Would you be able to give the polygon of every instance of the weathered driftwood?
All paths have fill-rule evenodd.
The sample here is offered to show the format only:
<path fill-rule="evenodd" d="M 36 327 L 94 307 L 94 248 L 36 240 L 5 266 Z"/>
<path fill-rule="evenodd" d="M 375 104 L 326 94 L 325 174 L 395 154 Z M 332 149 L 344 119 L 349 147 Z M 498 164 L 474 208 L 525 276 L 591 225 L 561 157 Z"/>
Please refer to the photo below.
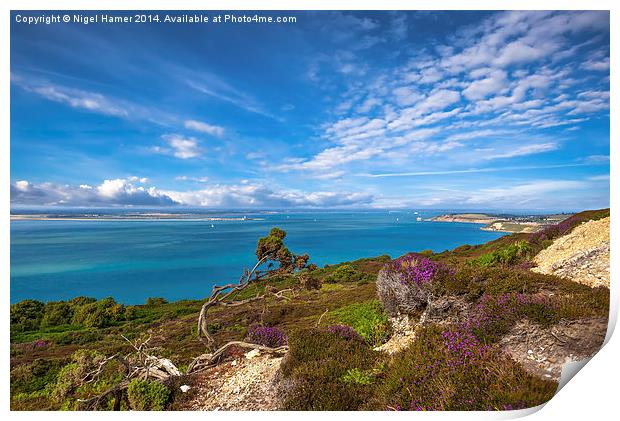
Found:
<path fill-rule="evenodd" d="M 231 306 L 237 306 L 258 300 L 263 299 L 264 295 L 253 297 L 248 299 L 232 302 L 226 302 L 232 295 L 241 291 L 248 287 L 254 281 L 261 278 L 257 271 L 261 264 L 268 260 L 271 256 L 265 256 L 260 259 L 250 271 L 245 270 L 238 283 L 219 286 L 215 286 L 209 299 L 202 305 L 198 320 L 198 334 L 200 339 L 204 338 L 208 346 L 212 346 L 214 341 L 208 330 L 208 321 L 207 316 L 210 308 L 217 305 Z"/>
<path fill-rule="evenodd" d="M 192 374 L 206 369 L 212 367 L 217 364 L 219 360 L 228 349 L 232 347 L 237 347 L 249 349 L 256 349 L 262 352 L 268 353 L 281 354 L 288 352 L 288 346 L 284 346 L 273 348 L 261 345 L 239 341 L 233 341 L 227 343 L 212 353 L 203 354 L 194 359 L 189 365 L 187 370 L 187 374 Z"/>

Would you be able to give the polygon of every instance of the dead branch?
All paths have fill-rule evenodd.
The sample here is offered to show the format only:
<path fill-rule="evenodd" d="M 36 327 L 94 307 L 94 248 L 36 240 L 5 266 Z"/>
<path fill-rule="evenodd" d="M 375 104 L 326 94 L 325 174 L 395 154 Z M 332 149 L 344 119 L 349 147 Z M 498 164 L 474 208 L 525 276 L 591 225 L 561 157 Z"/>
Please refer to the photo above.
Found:
<path fill-rule="evenodd" d="M 217 364 L 220 358 L 229 348 L 234 346 L 237 347 L 251 349 L 256 349 L 262 352 L 277 354 L 285 354 L 288 350 L 288 346 L 284 346 L 273 348 L 257 344 L 240 341 L 233 341 L 227 343 L 212 353 L 203 354 L 194 359 L 189 365 L 187 370 L 187 374 L 192 374 L 211 367 Z"/>
<path fill-rule="evenodd" d="M 243 290 L 253 283 L 251 282 L 259 278 L 254 276 L 260 266 L 271 257 L 267 255 L 260 259 L 250 271 L 246 269 L 237 284 L 229 284 L 221 286 L 214 286 L 211 296 L 203 305 L 200 312 L 198 320 L 198 334 L 201 339 L 203 336 L 209 346 L 213 343 L 213 339 L 208 331 L 208 325 L 207 314 L 209 309 L 216 305 L 225 305 L 232 306 L 244 304 L 248 302 L 264 298 L 264 296 L 258 296 L 247 300 L 243 300 L 232 303 L 222 304 L 230 297 L 234 294 Z"/>
<path fill-rule="evenodd" d="M 322 320 L 324 316 L 328 313 L 329 309 L 326 309 L 325 312 L 322 313 L 317 322 L 315 327 L 317 328 L 319 327 Z"/>

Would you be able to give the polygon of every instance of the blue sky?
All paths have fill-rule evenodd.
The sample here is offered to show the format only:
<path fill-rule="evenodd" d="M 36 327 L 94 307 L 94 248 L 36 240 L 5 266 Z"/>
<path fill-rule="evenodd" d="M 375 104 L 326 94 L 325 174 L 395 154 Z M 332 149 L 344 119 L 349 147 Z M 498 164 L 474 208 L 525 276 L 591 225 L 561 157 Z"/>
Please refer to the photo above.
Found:
<path fill-rule="evenodd" d="M 414 208 L 533 209 L 574 210 L 609 206 L 609 14 L 605 12 L 288 12 L 279 14 L 298 18 L 295 24 L 225 24 L 27 25 L 11 21 L 11 198 L 13 206 L 202 206 L 212 208 Z"/>

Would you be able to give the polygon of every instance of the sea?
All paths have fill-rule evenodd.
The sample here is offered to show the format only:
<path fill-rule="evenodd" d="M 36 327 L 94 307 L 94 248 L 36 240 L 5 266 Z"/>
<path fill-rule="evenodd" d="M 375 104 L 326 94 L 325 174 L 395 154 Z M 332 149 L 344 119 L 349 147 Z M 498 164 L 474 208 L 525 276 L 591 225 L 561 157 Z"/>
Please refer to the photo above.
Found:
<path fill-rule="evenodd" d="M 151 213 L 133 212 L 128 219 L 122 211 L 103 211 L 86 219 L 70 219 L 85 212 L 81 211 L 64 212 L 63 219 L 33 220 L 11 220 L 10 256 L 10 299 L 12 303 L 27 299 L 45 301 L 67 300 L 77 296 L 101 298 L 110 296 L 123 304 L 141 304 L 149 297 L 162 297 L 170 301 L 185 299 L 199 299 L 209 296 L 213 285 L 238 281 L 244 269 L 254 265 L 256 241 L 274 226 L 287 231 L 285 242 L 291 251 L 297 254 L 308 253 L 312 262 L 320 266 L 387 254 L 394 258 L 409 252 L 428 250 L 438 252 L 466 244 L 480 244 L 500 237 L 505 234 L 480 230 L 480 224 L 435 222 L 427 220 L 446 211 L 412 211 L 394 211 L 220 212 L 216 214 L 187 211 L 162 219 Z"/>

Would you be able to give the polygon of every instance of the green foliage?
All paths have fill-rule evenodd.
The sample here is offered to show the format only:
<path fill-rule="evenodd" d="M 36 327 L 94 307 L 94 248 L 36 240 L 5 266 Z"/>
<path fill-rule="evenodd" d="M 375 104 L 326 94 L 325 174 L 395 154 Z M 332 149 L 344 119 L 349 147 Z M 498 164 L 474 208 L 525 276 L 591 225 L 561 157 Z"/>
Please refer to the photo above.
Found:
<path fill-rule="evenodd" d="M 530 244 L 526 241 L 518 241 L 513 244 L 502 247 L 489 253 L 484 254 L 472 261 L 472 264 L 479 266 L 486 267 L 502 264 L 507 265 L 514 264 L 530 256 L 533 250 Z"/>
<path fill-rule="evenodd" d="M 100 394 L 106 390 L 116 385 L 123 379 L 124 368 L 118 361 L 110 361 L 102 367 L 102 363 L 107 359 L 100 351 L 82 349 L 77 351 L 72 355 L 71 362 L 67 364 L 59 371 L 54 384 L 49 384 L 50 396 L 52 400 L 59 404 L 61 409 L 69 410 L 78 409 L 77 405 L 80 399 L 87 399 Z M 103 409 L 107 409 L 108 403 L 104 403 Z M 97 376 L 92 377 L 94 372 L 98 372 Z"/>
<path fill-rule="evenodd" d="M 135 379 L 129 384 L 127 393 L 130 406 L 133 410 L 144 411 L 159 411 L 164 410 L 169 399 L 170 395 L 170 390 L 164 385 L 158 382 L 138 379 Z"/>
<path fill-rule="evenodd" d="M 169 302 L 167 300 L 161 297 L 149 297 L 148 299 L 147 297 L 146 305 L 149 306 L 156 306 L 166 304 Z"/>
<path fill-rule="evenodd" d="M 20 332 L 39 329 L 43 315 L 43 311 L 45 306 L 42 302 L 35 300 L 24 300 L 11 306 L 10 311 L 11 329 L 17 332 Z"/>
<path fill-rule="evenodd" d="M 100 328 L 110 326 L 119 321 L 124 320 L 125 307 L 123 305 L 116 303 L 114 299 L 110 297 L 101 300 L 80 306 L 76 310 L 73 319 L 73 323 L 88 327 Z"/>
<path fill-rule="evenodd" d="M 306 268 L 310 257 L 306 254 L 300 255 L 293 255 L 284 244 L 284 239 L 286 236 L 286 232 L 274 226 L 270 231 L 268 235 L 259 239 L 256 248 L 256 256 L 259 261 L 265 258 L 272 262 L 278 262 L 278 266 L 277 271 L 285 273 L 291 273 L 295 269 L 300 270 Z"/>
<path fill-rule="evenodd" d="M 360 270 L 352 264 L 345 263 L 336 266 L 325 278 L 326 283 L 366 282 L 374 280 L 374 276 L 371 275 Z"/>
<path fill-rule="evenodd" d="M 373 379 L 372 375 L 365 371 L 361 370 L 357 368 L 354 368 L 347 370 L 341 378 L 342 381 L 346 383 L 353 383 L 363 385 L 368 385 L 373 383 Z"/>
<path fill-rule="evenodd" d="M 22 394 L 22 399 L 30 397 L 41 397 L 49 395 L 49 385 L 54 384 L 59 372 L 63 365 L 62 361 L 37 358 L 32 363 L 19 365 L 11 370 L 11 395 Z"/>
<path fill-rule="evenodd" d="M 346 381 L 342 379 L 352 377 L 350 370 L 366 368 L 372 369 L 377 361 L 379 354 L 360 341 L 348 341 L 335 334 L 320 330 L 306 330 L 296 332 L 289 337 L 289 351 L 281 367 L 283 376 L 290 387 L 284 398 L 284 409 L 295 410 L 354 410 L 360 408 L 372 394 L 371 386 L 353 381 Z"/>
<path fill-rule="evenodd" d="M 374 299 L 366 302 L 351 304 L 328 313 L 327 317 L 330 323 L 335 324 L 342 324 L 350 326 L 354 329 L 372 346 L 377 346 L 384 342 L 389 337 L 390 331 L 390 327 L 387 316 L 379 300 Z"/>
<path fill-rule="evenodd" d="M 41 323 L 41 327 L 50 327 L 71 324 L 74 312 L 74 307 L 69 303 L 61 301 L 59 302 L 49 302 L 45 305 L 43 317 Z"/>

